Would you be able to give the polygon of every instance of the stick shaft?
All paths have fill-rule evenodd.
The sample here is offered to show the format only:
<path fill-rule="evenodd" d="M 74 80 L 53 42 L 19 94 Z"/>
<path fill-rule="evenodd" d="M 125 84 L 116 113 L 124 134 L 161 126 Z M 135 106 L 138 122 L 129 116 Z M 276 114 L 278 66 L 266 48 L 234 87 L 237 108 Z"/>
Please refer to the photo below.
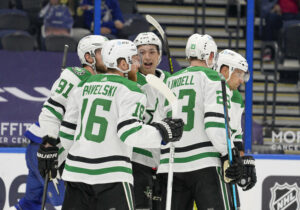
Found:
<path fill-rule="evenodd" d="M 62 61 L 62 67 L 61 65 L 62 70 L 66 67 L 66 63 L 67 55 L 69 47 L 67 44 L 64 46 L 63 58 Z"/>
<path fill-rule="evenodd" d="M 46 173 L 45 179 L 44 181 L 44 185 L 43 192 L 42 201 L 41 210 L 44 210 L 45 205 L 47 196 L 47 191 L 49 179 L 49 173 Z"/>
<path fill-rule="evenodd" d="M 232 153 L 232 149 L 230 137 L 229 124 L 228 110 L 227 101 L 226 86 L 225 81 L 222 77 L 221 81 L 222 91 L 223 102 L 224 112 L 225 126 L 226 132 L 226 136 L 228 152 L 229 160 L 231 166 L 232 163 L 232 158 L 233 160 Z M 237 203 L 236 188 L 234 184 L 232 184 L 232 190 L 234 205 L 235 210 L 237 210 Z"/>

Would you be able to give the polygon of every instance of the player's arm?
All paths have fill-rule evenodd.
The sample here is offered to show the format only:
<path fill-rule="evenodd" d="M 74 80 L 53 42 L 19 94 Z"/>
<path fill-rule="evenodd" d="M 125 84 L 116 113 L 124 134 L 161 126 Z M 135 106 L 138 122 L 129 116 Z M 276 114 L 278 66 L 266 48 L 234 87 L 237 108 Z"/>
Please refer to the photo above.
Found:
<path fill-rule="evenodd" d="M 79 79 L 73 74 L 71 70 L 65 69 L 61 74 L 59 78 L 55 81 L 51 89 L 51 94 L 48 100 L 44 104 L 41 112 L 39 116 L 39 120 L 41 128 L 45 134 L 53 138 L 58 138 L 59 128 L 61 123 L 64 115 L 66 111 L 66 106 L 68 98 L 74 88 L 75 84 L 77 84 Z"/>
<path fill-rule="evenodd" d="M 226 138 L 225 121 L 224 116 L 224 112 L 222 95 L 221 86 L 221 82 L 212 82 L 207 80 L 200 83 L 204 85 L 202 85 L 204 96 L 204 127 L 207 135 L 210 140 L 218 152 L 223 156 L 228 154 Z M 230 109 L 231 105 L 228 99 L 228 109 Z M 231 92 L 228 89 L 227 93 Z"/>
<path fill-rule="evenodd" d="M 71 93 L 76 81 L 78 83 L 79 78 L 78 78 L 72 73 L 70 69 L 65 69 L 61 74 L 61 76 L 56 80 L 51 89 L 51 95 L 47 101 L 45 102 L 39 117 L 39 122 L 44 136 L 42 137 L 43 141 L 37 153 L 38 161 L 38 165 L 40 173 L 43 177 L 50 171 L 50 178 L 55 178 L 57 173 L 58 163 L 58 155 L 60 140 L 58 137 L 59 129 L 62 120 L 66 110 L 66 104 L 70 93 Z"/>
<path fill-rule="evenodd" d="M 125 95 L 128 96 L 120 102 L 120 110 L 118 124 L 117 129 L 118 135 L 123 142 L 129 145 L 134 147 L 149 148 L 160 148 L 163 139 L 167 143 L 173 141 L 177 141 L 182 137 L 183 124 L 182 120 L 177 120 L 165 119 L 161 121 L 152 123 L 151 125 L 147 125 L 142 121 L 146 103 L 146 97 L 144 94 L 138 92 L 134 92 Z"/>
<path fill-rule="evenodd" d="M 232 107 L 230 117 L 230 126 L 232 133 L 232 137 L 235 147 L 240 151 L 240 155 L 243 156 L 244 154 L 244 146 L 242 136 L 243 138 L 242 123 L 242 114 L 244 110 L 244 102 L 242 97 L 238 90 L 234 90 L 232 95 L 231 100 Z"/>
<path fill-rule="evenodd" d="M 227 139 L 225 125 L 224 111 L 222 94 L 220 81 L 213 82 L 206 80 L 201 83 L 203 88 L 204 94 L 204 124 L 205 130 L 209 138 L 216 149 L 221 155 L 222 166 L 224 173 L 224 180 L 227 182 L 231 182 L 235 183 L 239 181 L 242 175 L 243 171 L 243 166 L 242 161 L 236 148 L 232 145 L 232 153 L 233 155 L 232 162 L 229 166 L 228 161 L 228 152 Z M 229 111 L 231 107 L 230 101 L 230 97 L 228 94 L 227 98 L 228 106 Z M 227 93 L 230 93 L 229 88 L 225 87 L 227 88 Z"/>
<path fill-rule="evenodd" d="M 78 117 L 79 117 L 79 102 L 78 100 L 81 89 L 82 88 L 76 87 L 70 96 L 66 107 L 66 112 L 60 127 L 59 136 L 61 143 L 61 145 L 59 145 L 58 160 L 58 165 L 61 165 L 66 158 L 68 153 L 74 142 L 74 138 L 76 130 Z"/>

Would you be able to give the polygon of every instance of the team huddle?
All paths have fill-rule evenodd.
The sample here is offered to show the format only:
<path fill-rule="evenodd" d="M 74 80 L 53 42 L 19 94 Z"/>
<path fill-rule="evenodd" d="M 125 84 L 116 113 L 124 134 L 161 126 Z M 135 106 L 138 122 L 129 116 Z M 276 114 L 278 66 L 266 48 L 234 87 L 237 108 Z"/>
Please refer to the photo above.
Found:
<path fill-rule="evenodd" d="M 173 74 L 157 68 L 162 58 L 162 42 L 152 31 L 139 34 L 133 42 L 125 39 L 108 40 L 101 35 L 89 35 L 80 40 L 77 51 L 82 67 L 66 67 L 51 88 L 51 96 L 44 104 L 38 120 L 24 135 L 31 140 L 26 155 L 29 171 L 25 195 L 14 208 L 21 209 L 40 210 L 44 183 L 42 176 L 50 175 L 47 200 L 54 205 L 62 205 L 62 210 L 138 210 L 144 209 L 159 210 L 166 209 L 167 188 L 171 142 L 175 147 L 171 210 L 192 210 L 195 204 L 198 210 L 221 210 L 234 209 L 233 185 L 249 191 L 256 183 L 255 163 L 252 156 L 244 155 L 243 148 L 241 119 L 244 108 L 243 99 L 237 88 L 249 79 L 247 59 L 234 51 L 227 49 L 217 53 L 217 46 L 212 37 L 208 35 L 192 34 L 186 42 L 186 55 L 190 66 Z M 146 78 L 148 74 L 155 75 L 170 88 L 178 100 L 175 117 L 168 100 L 159 91 L 148 84 Z M 228 164 L 228 150 L 221 83 L 223 77 L 226 81 L 227 105 L 232 148 L 232 163 Z"/>

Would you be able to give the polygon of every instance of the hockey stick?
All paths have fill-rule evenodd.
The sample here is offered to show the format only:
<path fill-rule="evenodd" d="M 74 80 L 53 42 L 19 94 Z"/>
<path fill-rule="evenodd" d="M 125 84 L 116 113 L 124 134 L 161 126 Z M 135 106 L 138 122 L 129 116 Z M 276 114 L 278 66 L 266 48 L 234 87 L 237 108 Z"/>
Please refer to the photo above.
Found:
<path fill-rule="evenodd" d="M 47 196 L 47 191 L 49 179 L 49 173 L 46 173 L 46 175 L 44 181 L 44 185 L 43 192 L 42 201 L 41 210 L 44 210 L 45 205 Z"/>
<path fill-rule="evenodd" d="M 222 74 L 221 76 L 220 74 L 221 80 L 222 93 L 224 112 L 225 126 L 226 132 L 226 136 L 228 151 L 228 153 L 230 165 L 232 164 L 233 157 L 232 156 L 232 152 L 231 148 L 232 148 L 231 144 L 229 126 L 228 110 L 227 103 L 227 96 L 226 92 L 225 79 Z M 234 205 L 234 209 L 237 210 L 237 201 L 236 188 L 235 184 L 232 184 L 232 190 Z"/>
<path fill-rule="evenodd" d="M 177 116 L 177 103 L 178 103 L 177 99 L 174 94 L 161 79 L 151 74 L 147 74 L 146 79 L 147 83 L 158 90 L 169 102 L 172 108 L 172 117 Z M 175 148 L 172 142 L 170 142 L 170 150 L 169 169 L 168 176 L 167 193 L 166 210 L 170 210 L 171 208 L 172 189 L 173 181 L 173 166 L 174 160 Z"/>
<path fill-rule="evenodd" d="M 166 210 L 170 210 L 171 208 L 172 189 L 173 179 L 173 167 L 175 151 L 175 147 L 174 147 L 173 143 L 170 143 L 170 154 L 169 169 L 168 176 L 167 195 L 166 206 Z M 145 17 L 148 22 L 152 25 L 154 26 L 154 27 L 159 33 L 163 40 L 163 44 L 165 49 L 166 49 L 166 52 L 169 63 L 170 72 L 172 73 L 174 72 L 173 68 L 172 59 L 171 61 L 170 51 L 166 34 L 159 23 L 150 15 L 146 15 Z M 173 109 L 173 104 L 172 106 L 172 110 L 174 111 L 177 109 Z M 173 116 L 174 118 L 175 114 L 173 111 Z M 169 89 L 167 86 L 165 87 Z M 177 102 L 176 105 L 177 107 Z"/>
<path fill-rule="evenodd" d="M 63 71 L 66 66 L 67 53 L 68 53 L 69 46 L 66 44 L 64 47 L 64 49 L 62 63 L 61 69 L 62 69 Z"/>
<path fill-rule="evenodd" d="M 152 25 L 154 26 L 154 27 L 159 33 L 163 40 L 163 43 L 165 50 L 166 48 L 166 52 L 169 63 L 170 72 L 172 73 L 174 72 L 173 67 L 172 61 L 171 59 L 169 47 L 167 38 L 166 34 L 159 23 L 150 15 L 146 15 L 145 17 L 147 21 L 148 22 Z"/>

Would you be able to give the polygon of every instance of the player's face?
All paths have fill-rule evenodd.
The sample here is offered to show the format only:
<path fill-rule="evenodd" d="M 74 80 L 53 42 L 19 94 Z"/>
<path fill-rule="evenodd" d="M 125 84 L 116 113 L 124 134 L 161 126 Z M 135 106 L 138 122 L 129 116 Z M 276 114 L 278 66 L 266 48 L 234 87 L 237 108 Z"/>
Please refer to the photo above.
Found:
<path fill-rule="evenodd" d="M 96 64 L 95 62 L 96 71 L 99 73 L 106 73 L 106 67 L 103 62 L 102 59 L 101 53 L 101 49 L 96 49 L 95 52 L 95 56 Z"/>
<path fill-rule="evenodd" d="M 245 72 L 239 69 L 235 69 L 233 73 L 232 73 L 230 78 L 228 82 L 228 84 L 231 90 L 236 90 L 239 86 L 245 82 L 244 80 L 245 76 Z"/>
<path fill-rule="evenodd" d="M 142 45 L 138 47 L 138 52 L 141 56 L 142 60 L 140 69 L 142 73 L 146 75 L 150 73 L 153 74 L 154 74 L 158 64 L 159 60 L 159 57 L 160 55 L 156 45 Z"/>

